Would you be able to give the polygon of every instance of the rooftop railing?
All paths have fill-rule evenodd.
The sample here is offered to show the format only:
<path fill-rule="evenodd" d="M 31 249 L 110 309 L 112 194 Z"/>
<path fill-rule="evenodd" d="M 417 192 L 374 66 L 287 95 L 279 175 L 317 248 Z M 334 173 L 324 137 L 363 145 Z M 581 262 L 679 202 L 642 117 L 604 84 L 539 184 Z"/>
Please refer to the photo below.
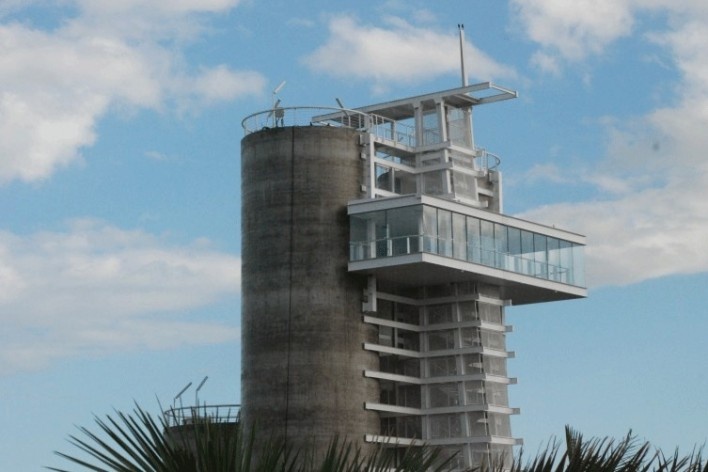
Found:
<path fill-rule="evenodd" d="M 269 128 L 297 126 L 325 126 L 348 127 L 359 129 L 368 127 L 369 115 L 353 110 L 331 107 L 279 107 L 251 114 L 242 120 L 242 126 L 246 135 Z"/>
<path fill-rule="evenodd" d="M 217 405 L 208 405 L 187 407 L 171 408 L 163 412 L 166 427 L 180 426 L 202 422 L 219 423 L 235 423 L 239 421 L 240 409 L 240 405 L 236 404 L 221 404 Z"/>
<path fill-rule="evenodd" d="M 365 130 L 378 138 L 413 148 L 417 145 L 415 127 L 402 121 L 398 121 L 371 113 L 369 114 L 354 110 L 332 107 L 298 106 L 300 107 L 279 107 L 251 114 L 242 120 L 242 126 L 246 135 L 266 129 L 296 126 L 320 126 L 343 127 Z M 479 153 L 474 159 L 479 169 L 492 170 L 498 167 L 501 161 L 498 155 L 490 153 L 483 149 L 478 149 Z M 428 144 L 441 142 L 439 131 L 431 130 L 424 130 L 424 143 Z"/>

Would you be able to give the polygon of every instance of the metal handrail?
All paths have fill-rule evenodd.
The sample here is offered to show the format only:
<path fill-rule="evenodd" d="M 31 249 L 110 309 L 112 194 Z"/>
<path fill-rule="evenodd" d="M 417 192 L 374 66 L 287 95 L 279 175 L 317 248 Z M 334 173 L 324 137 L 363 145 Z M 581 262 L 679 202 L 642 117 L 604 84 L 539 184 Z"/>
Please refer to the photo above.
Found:
<path fill-rule="evenodd" d="M 497 168 L 501 163 L 501 159 L 498 155 L 488 152 L 486 149 L 480 148 L 477 149 L 478 154 L 475 158 L 476 162 L 480 169 L 489 170 L 493 170 Z"/>
<path fill-rule="evenodd" d="M 242 120 L 241 124 L 246 135 L 265 129 L 295 126 L 321 126 L 344 127 L 367 131 L 379 138 L 400 143 L 409 147 L 415 147 L 417 139 L 414 127 L 379 115 L 364 113 L 360 111 L 333 107 L 313 106 L 296 106 L 294 107 L 278 107 L 257 112 L 247 116 Z M 500 157 L 481 148 L 477 148 L 477 154 L 474 159 L 481 170 L 495 170 L 502 162 Z"/>
<path fill-rule="evenodd" d="M 201 422 L 220 423 L 235 423 L 239 421 L 240 413 L 240 404 L 228 404 L 206 405 L 175 408 L 173 407 L 163 412 L 163 416 L 166 426 L 170 427 L 179 426 Z"/>
<path fill-rule="evenodd" d="M 359 111 L 334 107 L 310 106 L 298 106 L 294 107 L 278 107 L 253 113 L 244 118 L 241 124 L 246 135 L 265 129 L 281 127 L 300 126 L 324 126 L 347 127 L 358 129 L 366 129 L 369 125 L 369 115 Z"/>

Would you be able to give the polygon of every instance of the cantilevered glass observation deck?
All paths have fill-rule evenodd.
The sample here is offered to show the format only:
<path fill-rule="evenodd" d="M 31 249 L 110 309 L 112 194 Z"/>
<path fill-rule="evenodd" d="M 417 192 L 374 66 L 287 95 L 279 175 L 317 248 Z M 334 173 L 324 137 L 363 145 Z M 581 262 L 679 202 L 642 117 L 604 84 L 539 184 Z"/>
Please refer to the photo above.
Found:
<path fill-rule="evenodd" d="M 476 280 L 502 286 L 502 296 L 521 304 L 581 297 L 585 295 L 583 254 L 584 238 L 579 235 L 508 216 L 481 210 L 430 196 L 407 196 L 392 199 L 370 200 L 350 204 L 350 271 L 376 274 L 380 279 L 391 278 L 399 282 L 408 281 L 412 284 L 438 280 L 467 281 Z"/>

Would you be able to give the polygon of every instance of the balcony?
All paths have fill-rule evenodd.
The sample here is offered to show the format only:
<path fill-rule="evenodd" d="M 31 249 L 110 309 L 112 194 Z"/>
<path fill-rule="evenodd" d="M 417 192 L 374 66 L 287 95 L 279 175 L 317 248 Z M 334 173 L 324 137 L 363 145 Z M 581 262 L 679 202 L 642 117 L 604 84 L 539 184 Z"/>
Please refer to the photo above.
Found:
<path fill-rule="evenodd" d="M 350 271 L 364 273 L 410 285 L 475 280 L 501 286 L 505 298 L 519 304 L 583 297 L 587 294 L 584 285 L 584 237 L 571 233 L 503 215 L 485 211 L 428 196 L 408 196 L 399 198 L 350 203 Z"/>

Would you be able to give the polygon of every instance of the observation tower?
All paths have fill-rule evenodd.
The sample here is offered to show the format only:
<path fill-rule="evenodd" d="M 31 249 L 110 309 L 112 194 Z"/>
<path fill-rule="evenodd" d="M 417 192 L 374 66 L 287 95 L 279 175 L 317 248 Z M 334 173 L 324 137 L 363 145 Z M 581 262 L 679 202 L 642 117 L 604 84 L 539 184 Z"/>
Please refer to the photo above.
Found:
<path fill-rule="evenodd" d="M 473 135 L 473 109 L 517 97 L 515 91 L 487 82 L 353 109 L 294 107 L 268 110 L 243 119 L 246 136 L 242 141 L 242 422 L 247 426 L 255 424 L 262 434 L 283 435 L 292 445 L 310 441 L 321 451 L 336 433 L 367 447 L 378 443 L 401 448 L 423 443 L 442 447 L 460 469 L 509 455 L 520 440 L 511 436 L 510 417 L 520 411 L 509 405 L 507 390 L 516 380 L 508 376 L 506 338 L 511 329 L 506 323 L 504 307 L 585 297 L 583 259 L 584 236 L 503 214 L 501 158 L 476 145 Z"/>

